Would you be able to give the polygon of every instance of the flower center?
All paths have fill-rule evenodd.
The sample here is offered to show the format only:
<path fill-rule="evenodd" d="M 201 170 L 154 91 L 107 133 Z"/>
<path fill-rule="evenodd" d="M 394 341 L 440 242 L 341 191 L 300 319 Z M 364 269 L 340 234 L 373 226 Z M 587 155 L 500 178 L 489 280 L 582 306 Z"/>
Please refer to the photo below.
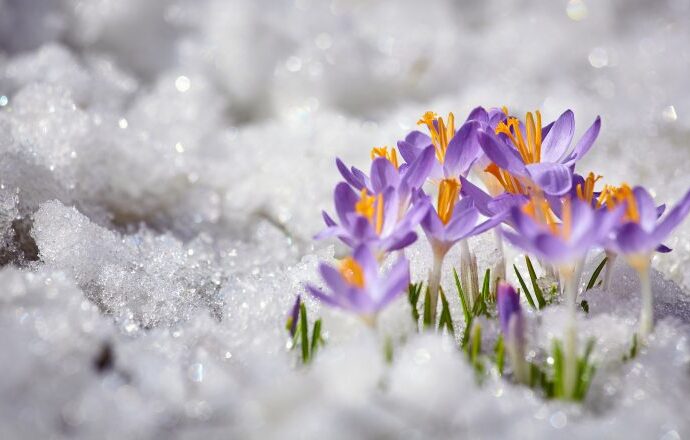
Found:
<path fill-rule="evenodd" d="M 395 148 L 390 148 L 390 152 L 386 146 L 382 147 L 376 147 L 372 148 L 371 153 L 371 161 L 378 157 L 383 157 L 390 161 L 394 166 L 397 170 L 399 167 L 397 155 Z"/>
<path fill-rule="evenodd" d="M 570 199 L 565 199 L 563 207 L 563 217 L 562 222 L 560 222 L 547 201 L 543 196 L 537 194 L 532 196 L 526 204 L 522 208 L 523 212 L 530 216 L 538 223 L 546 226 L 553 235 L 558 235 L 565 239 L 569 239 L 572 223 L 571 206 Z"/>
<path fill-rule="evenodd" d="M 605 204 L 608 209 L 611 210 L 622 204 L 626 204 L 626 211 L 623 220 L 632 222 L 639 223 L 640 219 L 640 215 L 637 207 L 637 203 L 632 190 L 627 184 L 623 184 L 619 187 L 611 186 L 609 185 L 605 186 L 597 201 L 599 205 Z"/>
<path fill-rule="evenodd" d="M 584 182 L 585 183 L 578 184 L 576 190 L 578 198 L 581 200 L 591 204 L 593 200 L 595 183 L 603 177 L 590 172 Z M 597 208 L 601 206 L 600 201 L 597 201 Z"/>
<path fill-rule="evenodd" d="M 495 163 L 491 163 L 484 171 L 490 174 L 497 179 L 499 183 L 504 189 L 506 191 L 513 194 L 527 194 L 525 189 L 518 179 L 507 171 L 500 168 Z"/>
<path fill-rule="evenodd" d="M 354 258 L 350 257 L 346 257 L 341 261 L 339 271 L 345 282 L 352 286 L 359 288 L 363 288 L 365 284 L 365 280 L 363 270 L 359 264 Z"/>
<path fill-rule="evenodd" d="M 442 117 L 438 117 L 436 113 L 429 111 L 427 111 L 417 123 L 419 125 L 426 125 L 429 131 L 438 161 L 442 164 L 444 161 L 448 144 L 455 134 L 454 116 L 452 112 L 448 114 L 447 123 L 445 123 Z"/>
<path fill-rule="evenodd" d="M 535 111 L 536 119 L 530 111 L 526 113 L 524 128 L 524 134 L 519 120 L 514 117 L 507 117 L 506 121 L 500 121 L 495 130 L 495 134 L 503 134 L 508 138 L 519 153 L 526 164 L 539 163 L 541 158 L 542 130 L 541 119 L 541 115 L 539 111 Z M 507 107 L 503 107 L 504 114 L 508 115 Z"/>
<path fill-rule="evenodd" d="M 362 189 L 360 193 L 360 198 L 355 205 L 355 212 L 367 218 L 374 228 L 375 228 L 376 234 L 380 235 L 383 227 L 383 211 L 384 207 L 383 196 L 382 194 L 375 195 L 369 195 L 366 189 Z"/>
<path fill-rule="evenodd" d="M 461 183 L 456 179 L 453 178 L 449 179 L 444 179 L 440 182 L 437 205 L 438 216 L 444 225 L 448 223 L 452 217 L 454 207 L 458 199 L 460 188 L 461 190 Z"/>

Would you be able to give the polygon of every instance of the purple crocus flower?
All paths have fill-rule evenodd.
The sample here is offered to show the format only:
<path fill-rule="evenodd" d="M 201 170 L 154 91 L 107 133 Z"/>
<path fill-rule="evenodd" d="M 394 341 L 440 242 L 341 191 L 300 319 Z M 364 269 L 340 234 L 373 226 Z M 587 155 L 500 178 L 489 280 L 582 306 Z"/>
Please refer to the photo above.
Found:
<path fill-rule="evenodd" d="M 662 245 L 662 241 L 683 221 L 690 211 L 690 191 L 674 206 L 661 221 L 660 217 L 665 210 L 665 205 L 656 206 L 652 197 L 643 187 L 637 186 L 631 190 L 626 184 L 616 189 L 606 189 L 606 206 L 610 209 L 617 205 L 625 204 L 625 212 L 621 226 L 617 229 L 613 238 L 608 245 L 614 252 L 628 256 L 637 256 L 645 258 L 655 251 L 667 252 L 671 250 Z"/>
<path fill-rule="evenodd" d="M 403 257 L 399 258 L 385 274 L 380 274 L 378 263 L 371 249 L 365 245 L 357 247 L 352 255 L 342 260 L 337 268 L 321 263 L 319 269 L 322 278 L 327 288 L 327 292 L 308 284 L 306 286 L 307 291 L 316 298 L 327 305 L 356 313 L 363 317 L 368 322 L 373 323 L 376 315 L 387 305 L 405 291 L 410 282 L 409 262 Z"/>
<path fill-rule="evenodd" d="M 565 198 L 563 204 L 560 223 L 545 198 L 534 197 L 523 208 L 513 207 L 510 211 L 510 221 L 515 231 L 503 230 L 504 236 L 509 242 L 527 252 L 535 255 L 542 260 L 549 262 L 558 266 L 575 262 L 583 258 L 591 248 L 604 245 L 609 235 L 617 225 L 623 213 L 622 209 L 618 208 L 613 210 L 596 210 L 589 203 L 576 199 Z"/>
<path fill-rule="evenodd" d="M 297 323 L 299 318 L 299 314 L 301 301 L 301 295 L 297 295 L 297 296 L 288 316 L 286 324 L 286 328 L 287 328 L 289 332 L 291 337 L 295 337 L 294 336 L 296 332 Z"/>
<path fill-rule="evenodd" d="M 651 256 L 655 250 L 663 252 L 671 251 L 662 242 L 687 216 L 690 211 L 690 190 L 660 221 L 660 213 L 664 210 L 656 206 L 652 197 L 644 188 L 638 186 L 631 190 L 626 184 L 617 189 L 605 188 L 604 197 L 608 209 L 625 207 L 625 215 L 621 224 L 616 230 L 607 246 L 617 254 L 622 254 L 637 272 L 640 279 L 642 303 L 639 324 L 639 332 L 642 337 L 646 337 L 653 330 L 653 297 L 651 288 L 650 273 Z"/>
<path fill-rule="evenodd" d="M 598 116 L 572 150 L 570 146 L 574 132 L 574 113 L 568 109 L 552 124 L 542 127 L 540 112 L 527 113 L 524 123 L 513 117 L 508 116 L 494 127 L 487 125 L 479 129 L 478 137 L 480 145 L 487 157 L 493 162 L 494 166 L 487 169 L 508 192 L 527 194 L 540 189 L 545 193 L 551 195 L 564 195 L 570 190 L 572 181 L 572 171 L 575 163 L 589 151 L 597 137 L 602 123 Z"/>
<path fill-rule="evenodd" d="M 519 332 L 522 333 L 522 322 L 523 318 L 520 303 L 519 296 L 515 289 L 510 284 L 503 282 L 501 282 L 498 287 L 497 296 L 497 307 L 502 333 L 507 336 L 511 333 L 511 327 L 516 328 L 516 325 L 511 326 L 511 320 L 515 320 L 519 321 Z"/>
<path fill-rule="evenodd" d="M 474 163 L 482 154 L 476 135 L 479 124 L 469 118 L 456 132 L 453 112 L 449 114 L 446 120 L 432 112 L 426 112 L 418 122 L 418 124 L 427 126 L 430 136 L 418 131 L 413 131 L 403 140 L 398 142 L 398 148 L 405 161 L 412 164 L 418 157 L 426 152 L 429 147 L 433 147 L 436 159 L 429 173 L 429 178 L 435 181 L 445 178 L 456 178 L 467 175 Z"/>
<path fill-rule="evenodd" d="M 327 213 L 323 213 L 324 221 L 328 227 L 315 237 L 319 239 L 336 236 L 349 246 L 355 248 L 362 244 L 369 243 L 376 251 L 380 258 L 384 253 L 401 249 L 413 243 L 417 239 L 417 235 L 413 230 L 420 222 L 428 209 L 428 203 L 414 203 L 409 210 L 401 212 L 400 191 L 391 186 L 376 194 L 369 194 L 367 189 L 362 187 L 359 196 L 347 182 L 341 182 L 336 187 L 334 193 L 334 202 L 340 224 L 336 223 Z"/>
<path fill-rule="evenodd" d="M 529 383 L 529 369 L 524 357 L 525 349 L 525 325 L 520 304 L 519 295 L 511 285 L 502 281 L 498 286 L 497 291 L 497 307 L 501 328 L 504 338 L 506 348 L 513 368 L 513 372 L 517 380 L 524 383 Z"/>

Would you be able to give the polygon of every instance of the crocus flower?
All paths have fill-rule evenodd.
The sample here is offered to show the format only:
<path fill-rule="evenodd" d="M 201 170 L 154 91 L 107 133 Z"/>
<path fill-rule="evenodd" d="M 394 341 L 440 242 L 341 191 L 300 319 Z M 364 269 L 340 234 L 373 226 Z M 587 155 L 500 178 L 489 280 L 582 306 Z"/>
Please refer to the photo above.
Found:
<path fill-rule="evenodd" d="M 570 146 L 574 132 L 574 113 L 568 109 L 553 123 L 542 127 L 540 112 L 527 113 L 524 123 L 511 115 L 493 127 L 489 125 L 480 128 L 478 136 L 479 142 L 485 154 L 492 162 L 485 171 L 490 172 L 507 192 L 527 194 L 540 190 L 549 195 L 563 195 L 571 189 L 573 165 L 588 152 L 599 134 L 601 122 L 598 116 L 572 150 Z"/>
<path fill-rule="evenodd" d="M 317 235 L 317 239 L 336 236 L 349 246 L 355 248 L 362 244 L 370 244 L 375 250 L 378 258 L 382 258 L 385 253 L 401 249 L 411 244 L 417 239 L 417 235 L 413 230 L 422 219 L 428 209 L 428 203 L 421 202 L 413 204 L 411 208 L 400 217 L 400 192 L 395 188 L 390 186 L 376 194 L 370 194 L 366 188 L 362 188 L 358 195 L 347 182 L 341 182 L 336 187 L 334 193 L 334 202 L 340 224 L 336 223 L 325 211 L 323 215 L 327 228 Z"/>
<path fill-rule="evenodd" d="M 410 282 L 409 262 L 403 257 L 399 258 L 385 274 L 380 274 L 378 263 L 371 249 L 366 244 L 356 248 L 353 254 L 341 260 L 337 268 L 324 263 L 319 264 L 319 271 L 327 289 L 326 292 L 309 284 L 305 285 L 308 292 L 326 305 L 349 311 L 360 315 L 366 322 L 373 324 L 378 313 L 399 295 L 405 291 Z"/>
<path fill-rule="evenodd" d="M 654 251 L 671 251 L 660 243 L 683 221 L 690 211 L 690 190 L 661 220 L 659 212 L 663 212 L 663 208 L 657 207 L 651 195 L 643 188 L 638 186 L 632 189 L 626 185 L 617 188 L 607 188 L 604 195 L 606 205 L 609 209 L 624 206 L 626 211 L 621 224 L 616 230 L 613 239 L 609 241 L 608 246 L 615 252 L 624 256 L 631 266 L 636 269 L 640 278 L 642 301 L 639 332 L 642 336 L 646 336 L 653 330 L 653 300 L 649 275 L 651 259 Z"/>
<path fill-rule="evenodd" d="M 479 212 L 470 199 L 463 199 L 459 201 L 461 186 L 459 179 L 442 179 L 439 185 L 438 197 L 436 207 L 429 207 L 421 223 L 422 227 L 431 246 L 434 258 L 433 266 L 429 276 L 430 302 L 433 317 L 434 316 L 443 261 L 448 251 L 458 242 L 491 229 L 502 221 L 502 216 L 496 216 L 479 224 Z M 472 266 L 472 257 L 468 254 L 469 261 L 461 262 L 461 273 L 467 273 Z"/>
<path fill-rule="evenodd" d="M 516 378 L 523 383 L 529 383 L 529 369 L 524 357 L 525 349 L 525 326 L 519 299 L 519 295 L 511 285 L 502 281 L 498 286 L 497 291 L 497 307 L 501 328 L 506 346 Z"/>
<path fill-rule="evenodd" d="M 286 321 L 286 327 L 291 337 L 295 337 L 294 336 L 296 332 L 297 323 L 299 318 L 299 314 L 301 301 L 301 295 L 297 295 Z"/>
<path fill-rule="evenodd" d="M 432 112 L 426 112 L 417 124 L 426 126 L 429 132 L 429 136 L 417 130 L 412 132 L 402 141 L 398 141 L 398 148 L 405 161 L 412 164 L 429 146 L 433 147 L 436 159 L 429 173 L 429 178 L 435 181 L 445 178 L 456 178 L 467 175 L 473 164 L 482 153 L 476 137 L 476 132 L 479 125 L 474 121 L 468 119 L 456 132 L 454 115 L 450 112 L 446 120 Z"/>

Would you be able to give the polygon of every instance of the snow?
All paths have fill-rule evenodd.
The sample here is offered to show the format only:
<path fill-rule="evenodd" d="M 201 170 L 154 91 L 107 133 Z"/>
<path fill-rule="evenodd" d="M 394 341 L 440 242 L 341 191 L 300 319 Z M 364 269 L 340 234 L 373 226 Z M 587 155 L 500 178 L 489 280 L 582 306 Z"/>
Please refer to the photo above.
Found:
<path fill-rule="evenodd" d="M 475 105 L 505 105 L 519 113 L 541 107 L 547 121 L 569 108 L 575 110 L 577 136 L 600 114 L 603 121 L 601 137 L 579 169 L 596 171 L 609 181 L 645 184 L 660 201 L 672 205 L 690 185 L 684 164 L 690 163 L 690 103 L 686 77 L 690 62 L 687 0 L 593 2 L 405 1 L 133 0 L 0 0 L 0 334 L 0 438 L 553 438 L 688 438 L 690 385 L 690 221 L 684 222 L 667 242 L 674 252 L 654 257 L 655 332 L 636 358 L 625 363 L 639 312 L 639 283 L 635 272 L 617 260 L 609 292 L 596 288 L 582 294 L 591 312 L 577 314 L 580 342 L 595 335 L 598 369 L 589 394 L 582 404 L 547 401 L 531 390 L 510 383 L 491 371 L 480 386 L 464 354 L 446 336 L 415 333 L 405 297 L 383 313 L 376 332 L 356 319 L 305 298 L 311 319 L 323 318 L 326 342 L 311 365 L 302 367 L 284 329 L 285 314 L 306 281 L 317 283 L 316 263 L 343 255 L 341 244 L 311 240 L 322 226 L 321 209 L 332 210 L 332 187 L 338 180 L 334 156 L 366 169 L 371 146 L 394 145 L 428 109 L 461 117 Z M 565 310 L 555 304 L 538 313 L 526 309 L 530 348 L 537 357 L 561 334 Z M 459 265 L 459 248 L 447 256 L 442 280 L 458 327 L 464 324 L 450 269 Z M 492 233 L 470 240 L 481 273 L 498 262 Z M 432 258 L 427 244 L 422 240 L 407 250 L 414 281 L 425 278 Z M 383 353 L 386 337 L 394 341 L 393 363 L 387 365 Z M 602 256 L 593 252 L 585 269 L 586 280 Z M 507 253 L 508 268 L 525 266 L 518 254 Z M 495 338 L 495 327 L 485 324 L 485 344 Z"/>

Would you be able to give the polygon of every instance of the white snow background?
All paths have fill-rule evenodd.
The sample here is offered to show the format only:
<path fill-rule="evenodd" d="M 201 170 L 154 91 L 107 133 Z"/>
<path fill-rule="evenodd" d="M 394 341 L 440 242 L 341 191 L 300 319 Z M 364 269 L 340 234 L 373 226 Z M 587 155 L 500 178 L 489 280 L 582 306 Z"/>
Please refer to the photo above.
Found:
<path fill-rule="evenodd" d="M 595 170 L 609 181 L 646 185 L 660 202 L 673 204 L 690 185 L 690 0 L 421 1 L 301 0 L 0 0 L 0 293 L 0 439 L 377 438 L 588 438 L 690 439 L 690 222 L 686 221 L 667 243 L 675 251 L 655 257 L 656 330 L 647 347 L 631 362 L 621 363 L 635 329 L 639 306 L 637 276 L 621 262 L 616 266 L 612 291 L 588 290 L 590 313 L 579 317 L 582 340 L 595 334 L 598 369 L 588 397 L 581 405 L 544 400 L 531 390 L 492 376 L 480 386 L 463 354 L 446 337 L 415 334 L 404 296 L 383 315 L 378 336 L 352 317 L 328 310 L 307 298 L 310 316 L 322 316 L 328 342 L 308 369 L 299 365 L 296 352 L 286 349 L 285 315 L 305 280 L 316 281 L 316 264 L 341 252 L 333 242 L 314 242 L 311 237 L 322 228 L 321 209 L 331 209 L 332 187 L 339 179 L 333 158 L 366 168 L 371 146 L 395 145 L 427 109 L 463 117 L 473 106 L 507 106 L 517 114 L 539 108 L 550 121 L 567 108 L 575 110 L 578 137 L 599 113 L 603 121 L 600 140 L 578 170 Z M 528 313 L 531 347 L 544 349 L 561 330 L 563 310 L 555 305 L 538 314 Z M 431 257 L 422 239 L 410 250 L 415 280 L 423 278 Z M 472 240 L 482 272 L 494 256 L 492 236 Z M 383 362 L 381 335 L 396 339 L 393 365 Z M 449 255 L 443 282 L 451 290 L 450 264 L 457 264 L 457 254 Z M 457 297 L 450 304 L 460 317 Z"/>

